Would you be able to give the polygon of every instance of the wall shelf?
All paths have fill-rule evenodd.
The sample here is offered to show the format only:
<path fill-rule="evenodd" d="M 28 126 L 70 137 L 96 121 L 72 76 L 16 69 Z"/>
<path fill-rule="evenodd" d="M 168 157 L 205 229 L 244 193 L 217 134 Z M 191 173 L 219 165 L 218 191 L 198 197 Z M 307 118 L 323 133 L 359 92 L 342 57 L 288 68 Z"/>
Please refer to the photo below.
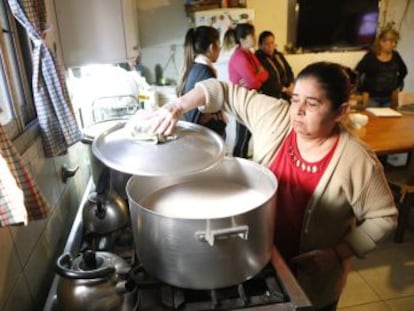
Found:
<path fill-rule="evenodd" d="M 213 9 L 221 8 L 246 8 L 246 1 L 237 1 L 239 0 L 233 1 L 226 1 L 229 3 L 224 7 L 223 7 L 222 2 L 224 1 L 210 0 L 204 0 L 202 1 L 195 1 L 194 0 L 192 4 L 185 4 L 185 10 L 188 17 L 192 16 L 192 14 L 199 11 L 203 11 Z"/>

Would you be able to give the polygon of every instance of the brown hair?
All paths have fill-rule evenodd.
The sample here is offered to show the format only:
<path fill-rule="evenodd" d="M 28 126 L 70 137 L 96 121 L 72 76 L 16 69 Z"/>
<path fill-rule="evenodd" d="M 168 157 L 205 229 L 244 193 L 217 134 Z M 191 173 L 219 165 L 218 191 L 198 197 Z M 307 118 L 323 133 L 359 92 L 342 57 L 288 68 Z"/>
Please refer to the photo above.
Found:
<path fill-rule="evenodd" d="M 400 36 L 399 32 L 392 27 L 392 25 L 388 25 L 382 29 L 376 38 L 375 42 L 374 43 L 374 48 L 375 52 L 379 53 L 380 41 L 385 39 L 388 37 L 393 37 L 396 43 L 398 43 Z"/>
<path fill-rule="evenodd" d="M 224 36 L 224 40 L 233 40 L 235 43 L 240 44 L 240 40 L 245 38 L 249 35 L 254 34 L 255 30 L 255 28 L 252 24 L 248 23 L 240 23 L 242 24 L 237 24 L 235 28 L 229 28 L 227 31 Z"/>
<path fill-rule="evenodd" d="M 266 39 L 266 38 L 271 37 L 275 37 L 273 33 L 270 31 L 263 31 L 259 36 L 258 42 L 260 46 L 261 45 L 262 45 Z"/>
<path fill-rule="evenodd" d="M 184 60 L 178 84 L 177 85 L 177 95 L 179 96 L 183 95 L 182 93 L 185 87 L 186 81 L 192 65 L 196 56 L 199 54 L 205 55 L 208 51 L 210 45 L 215 43 L 220 38 L 218 30 L 210 26 L 200 26 L 196 28 L 192 28 L 188 30 L 185 37 L 184 48 Z"/>

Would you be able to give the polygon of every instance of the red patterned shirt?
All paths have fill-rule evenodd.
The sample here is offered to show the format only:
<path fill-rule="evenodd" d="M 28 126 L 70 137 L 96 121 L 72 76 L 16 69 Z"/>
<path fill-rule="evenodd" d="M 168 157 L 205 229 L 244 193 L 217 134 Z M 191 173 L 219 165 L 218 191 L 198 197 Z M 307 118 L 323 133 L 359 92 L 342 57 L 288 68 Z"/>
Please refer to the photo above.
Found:
<path fill-rule="evenodd" d="M 296 133 L 292 130 L 283 144 L 281 149 L 276 157 L 269 167 L 278 179 L 279 183 L 277 194 L 277 207 L 275 229 L 275 244 L 287 262 L 293 257 L 298 255 L 299 250 L 300 236 L 302 228 L 302 224 L 307 205 L 329 162 L 337 145 L 338 139 L 325 157 L 317 162 L 307 162 L 301 157 L 296 145 Z"/>

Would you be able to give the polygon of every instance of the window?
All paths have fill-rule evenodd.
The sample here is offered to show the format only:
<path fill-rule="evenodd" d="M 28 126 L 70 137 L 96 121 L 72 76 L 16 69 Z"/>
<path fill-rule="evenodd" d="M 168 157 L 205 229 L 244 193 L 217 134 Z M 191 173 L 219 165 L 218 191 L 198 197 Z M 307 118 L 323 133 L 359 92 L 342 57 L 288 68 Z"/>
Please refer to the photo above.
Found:
<path fill-rule="evenodd" d="M 6 1 L 0 2 L 0 19 L 2 31 L 0 37 L 0 122 L 6 129 L 9 136 L 13 138 L 23 132 L 26 128 L 36 117 L 35 112 L 30 85 L 31 78 L 31 66 L 30 43 L 23 28 L 15 20 L 8 8 Z"/>

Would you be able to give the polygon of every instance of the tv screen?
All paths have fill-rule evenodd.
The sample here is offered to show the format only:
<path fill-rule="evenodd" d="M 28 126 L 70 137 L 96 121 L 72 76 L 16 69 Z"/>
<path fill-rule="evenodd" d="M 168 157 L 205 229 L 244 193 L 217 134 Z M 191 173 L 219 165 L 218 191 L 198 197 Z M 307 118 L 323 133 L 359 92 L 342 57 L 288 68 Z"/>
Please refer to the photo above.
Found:
<path fill-rule="evenodd" d="M 366 47 L 372 44 L 375 38 L 377 28 L 379 12 L 379 0 L 297 0 L 298 7 L 297 20 L 296 46 L 301 47 L 306 51 L 360 48 Z"/>

